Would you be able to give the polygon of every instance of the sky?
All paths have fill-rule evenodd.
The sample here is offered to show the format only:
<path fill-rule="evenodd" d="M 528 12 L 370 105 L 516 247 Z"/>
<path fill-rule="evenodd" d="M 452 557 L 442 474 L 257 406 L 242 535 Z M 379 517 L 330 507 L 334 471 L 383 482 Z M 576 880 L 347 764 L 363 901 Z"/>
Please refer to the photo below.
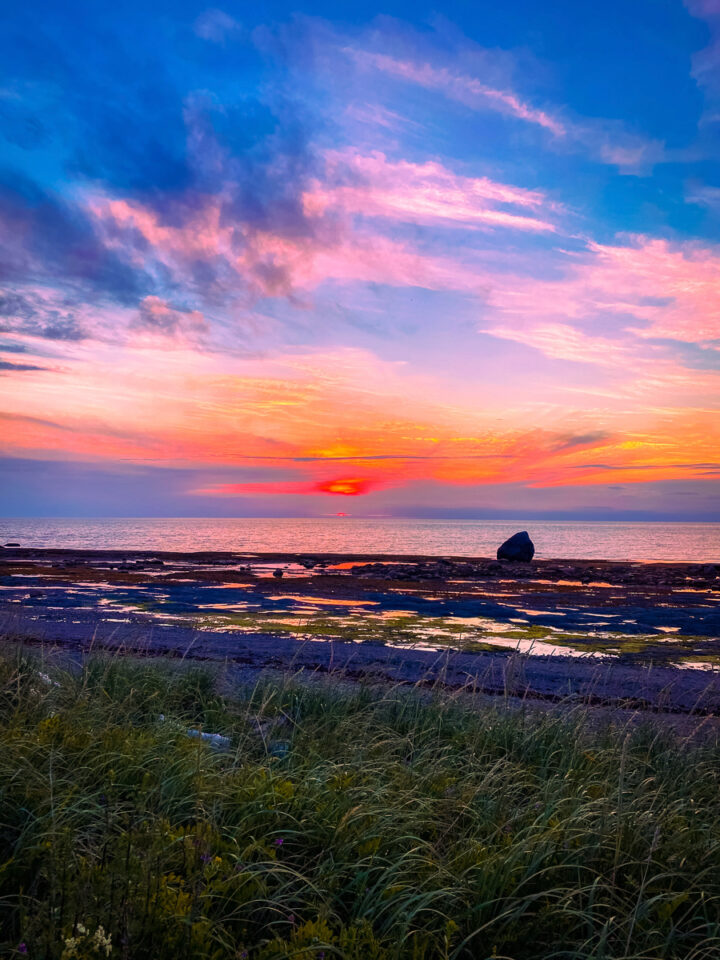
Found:
<path fill-rule="evenodd" d="M 425 3 L 230 2 L 214 7 L 179 0 L 108 4 L 40 2 L 5 5 L 0 18 L 0 513 L 9 516 L 331 516 L 720 520 L 720 0 L 573 0 Z"/>

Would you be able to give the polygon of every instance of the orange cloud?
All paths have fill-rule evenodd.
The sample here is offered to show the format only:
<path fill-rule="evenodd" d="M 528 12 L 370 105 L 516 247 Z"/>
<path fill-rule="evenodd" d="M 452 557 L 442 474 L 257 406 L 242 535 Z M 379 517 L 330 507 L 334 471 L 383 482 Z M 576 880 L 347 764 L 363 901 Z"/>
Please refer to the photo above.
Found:
<path fill-rule="evenodd" d="M 714 461 L 720 444 L 718 418 L 710 411 L 673 409 L 662 375 L 642 406 L 612 414 L 605 403 L 597 410 L 550 405 L 544 427 L 542 410 L 535 402 L 533 426 L 527 424 L 527 407 L 507 405 L 506 397 L 448 405 L 453 385 L 421 376 L 358 349 L 241 358 L 199 354 L 181 347 L 169 353 L 158 348 L 76 343 L 66 350 L 63 373 L 34 373 L 31 378 L 13 377 L 13 389 L 4 402 L 3 448 L 12 455 L 38 455 L 42 451 L 73 457 L 151 460 L 159 464 L 266 465 L 289 468 L 301 475 L 294 487 L 259 484 L 255 492 L 353 494 L 429 480 L 450 484 L 596 482 L 611 469 L 623 480 L 651 467 L 664 477 L 703 473 L 692 465 Z M 583 465 L 605 463 L 601 471 Z"/>

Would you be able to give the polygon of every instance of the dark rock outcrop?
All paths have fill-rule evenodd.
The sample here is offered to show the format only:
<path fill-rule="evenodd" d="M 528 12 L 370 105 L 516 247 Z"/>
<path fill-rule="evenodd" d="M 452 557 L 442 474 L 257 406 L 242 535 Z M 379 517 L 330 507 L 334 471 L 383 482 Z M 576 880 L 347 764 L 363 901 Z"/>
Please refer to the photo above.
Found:
<path fill-rule="evenodd" d="M 273 577 L 279 579 L 283 577 L 284 573 L 282 569 L 278 568 L 273 571 Z"/>
<path fill-rule="evenodd" d="M 522 531 L 515 534 L 503 543 L 497 550 L 497 559 L 518 562 L 530 562 L 534 555 L 535 550 L 534 545 L 526 531 Z"/>

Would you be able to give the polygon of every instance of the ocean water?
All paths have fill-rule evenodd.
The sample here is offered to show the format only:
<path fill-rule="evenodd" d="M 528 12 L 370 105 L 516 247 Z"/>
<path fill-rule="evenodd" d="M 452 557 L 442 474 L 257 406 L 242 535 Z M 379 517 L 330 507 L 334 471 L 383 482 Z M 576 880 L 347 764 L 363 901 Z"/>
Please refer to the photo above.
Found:
<path fill-rule="evenodd" d="M 0 545 L 13 540 L 27 547 L 180 551 L 201 551 L 371 553 L 446 555 L 477 557 L 494 556 L 499 543 L 520 529 L 527 529 L 536 546 L 536 557 L 649 561 L 720 562 L 720 523 L 563 522 L 454 520 L 372 519 L 332 517 L 326 518 L 279 519 L 238 518 L 234 519 L 123 519 L 0 519 Z"/>

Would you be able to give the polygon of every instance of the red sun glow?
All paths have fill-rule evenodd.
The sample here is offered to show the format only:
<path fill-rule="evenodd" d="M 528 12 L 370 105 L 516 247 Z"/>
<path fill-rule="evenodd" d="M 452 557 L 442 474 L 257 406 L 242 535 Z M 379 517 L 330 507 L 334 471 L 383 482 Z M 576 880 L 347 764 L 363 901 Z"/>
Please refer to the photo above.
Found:
<path fill-rule="evenodd" d="M 341 478 L 321 482 L 317 484 L 317 490 L 329 494 L 347 496 L 356 496 L 366 494 L 371 488 L 372 484 L 370 480 L 366 478 Z"/>

